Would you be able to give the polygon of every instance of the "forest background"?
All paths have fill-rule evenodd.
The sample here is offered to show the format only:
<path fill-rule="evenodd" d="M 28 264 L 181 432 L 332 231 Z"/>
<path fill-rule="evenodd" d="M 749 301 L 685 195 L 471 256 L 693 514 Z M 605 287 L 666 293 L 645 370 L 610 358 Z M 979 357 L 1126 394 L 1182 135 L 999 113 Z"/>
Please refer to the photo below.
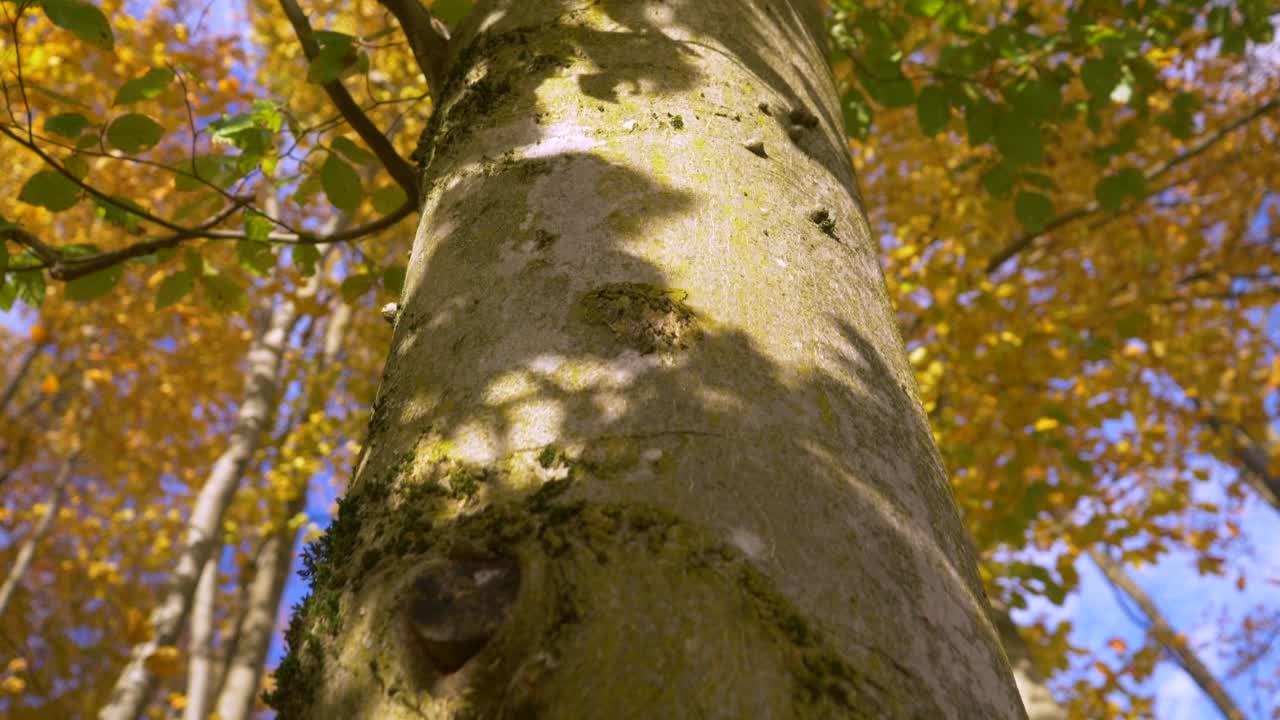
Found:
<path fill-rule="evenodd" d="M 1280 151 L 1280 16 L 1266 2 L 908 2 L 829 3 L 832 57 L 855 162 L 913 368 L 993 599 L 1018 625 L 1019 656 L 1071 717 L 1280 718 L 1280 441 L 1275 440 L 1280 384 Z M 91 717 L 117 683 L 135 647 L 146 647 L 145 670 L 161 684 L 150 710 L 155 717 L 201 716 L 235 691 L 235 666 L 269 688 L 289 607 L 304 590 L 292 558 L 327 525 L 357 452 L 391 334 L 379 308 L 397 299 L 417 215 L 412 178 L 415 146 L 430 116 L 430 88 L 388 7 L 372 0 L 307 2 L 305 31 L 288 17 L 294 2 L 2 0 L 0 148 L 0 412 L 0 714 L 10 718 Z M 220 536 L 178 640 L 158 642 L 156 614 L 204 495 L 220 471 L 232 472 L 225 506 L 214 517 Z M 250 439 L 237 429 L 255 391 L 249 364 L 279 344 L 264 426 Z M 440 22 L 458 23 L 470 4 L 456 0 L 430 4 Z M 336 106 L 335 84 L 352 102 Z"/>

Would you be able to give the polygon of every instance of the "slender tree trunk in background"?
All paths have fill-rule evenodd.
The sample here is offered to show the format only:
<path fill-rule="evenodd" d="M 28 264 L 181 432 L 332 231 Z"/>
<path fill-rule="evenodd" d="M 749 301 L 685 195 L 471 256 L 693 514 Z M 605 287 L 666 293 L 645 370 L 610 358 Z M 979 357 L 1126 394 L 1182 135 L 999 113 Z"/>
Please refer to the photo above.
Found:
<path fill-rule="evenodd" d="M 1027 645 L 1006 607 L 993 603 L 992 618 L 1010 663 L 1019 692 L 1029 720 L 1067 720 L 1067 710 L 1055 699 L 1044 678 L 1033 662 Z"/>
<path fill-rule="evenodd" d="M 290 526 L 289 520 L 306 507 L 306 491 L 305 487 L 283 510 L 277 528 L 267 539 L 256 560 L 246 599 L 246 611 L 238 625 L 236 637 L 215 706 L 219 720 L 248 720 L 253 714 L 272 636 L 277 625 L 280 603 L 289 574 L 297 530 Z M 332 306 L 320 356 L 312 372 L 323 377 L 332 366 L 340 351 L 351 316 L 350 306 L 338 298 Z M 317 408 L 310 407 L 303 412 L 303 419 Z M 315 396 L 322 401 L 326 396 L 318 392 Z"/>
<path fill-rule="evenodd" d="M 1092 548 L 1087 553 L 1114 587 L 1118 588 L 1137 605 L 1150 623 L 1149 630 L 1155 638 L 1173 657 L 1177 663 L 1212 701 L 1227 720 L 1244 720 L 1245 716 L 1212 673 L 1195 654 L 1181 635 L 1174 629 L 1148 595 L 1125 571 L 1122 565 L 1101 551 Z"/>
<path fill-rule="evenodd" d="M 217 547 L 224 515 L 259 444 L 262 433 L 269 425 L 275 402 L 276 386 L 288 335 L 298 314 L 292 302 L 282 301 L 267 310 L 269 317 L 250 346 L 247 358 L 248 368 L 244 396 L 238 410 L 227 447 L 215 462 L 196 500 L 188 523 L 186 544 L 180 555 L 167 589 L 151 618 L 153 638 L 134 647 L 128 663 L 118 678 L 109 702 L 100 713 L 101 720 L 134 720 L 142 715 L 156 680 L 145 666 L 145 659 L 159 648 L 176 644 L 186 623 L 201 572 Z"/>
<path fill-rule="evenodd" d="M 460 50 L 426 140 L 425 208 L 363 459 L 330 530 L 304 563 L 313 591 L 292 623 L 272 702 L 282 718 L 791 718 L 795 717 L 1014 718 L 1025 716 L 980 585 L 973 556 L 916 393 L 856 188 L 815 0 L 543 0 L 483 1 L 459 31 Z"/>
<path fill-rule="evenodd" d="M 4 412 L 10 402 L 15 395 L 38 353 L 42 350 L 44 346 L 36 344 L 32 346 L 23 356 L 13 374 L 7 382 L 2 393 L 0 393 L 0 413 Z"/>
<path fill-rule="evenodd" d="M 196 590 L 191 615 L 189 639 L 188 679 L 183 720 L 207 720 L 215 669 L 215 661 L 213 656 L 214 614 L 217 592 L 219 548 L 215 547 L 205 562 Z"/>
<path fill-rule="evenodd" d="M 46 509 L 23 542 L 8 575 L 0 587 L 0 618 L 4 615 L 19 585 L 32 564 L 38 546 L 48 533 L 59 512 L 79 454 L 79 450 L 74 450 L 65 457 L 58 471 Z"/>

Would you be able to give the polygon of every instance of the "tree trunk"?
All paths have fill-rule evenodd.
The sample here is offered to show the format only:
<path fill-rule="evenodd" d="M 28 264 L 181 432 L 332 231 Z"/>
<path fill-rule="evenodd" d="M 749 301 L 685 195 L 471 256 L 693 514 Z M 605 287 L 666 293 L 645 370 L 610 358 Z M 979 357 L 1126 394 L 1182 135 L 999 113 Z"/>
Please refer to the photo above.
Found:
<path fill-rule="evenodd" d="M 1209 698 L 1227 720 L 1244 720 L 1245 716 L 1215 677 L 1188 645 L 1185 639 L 1168 622 L 1150 597 L 1125 571 L 1122 565 L 1100 550 L 1089 549 L 1089 556 L 1113 586 L 1119 589 L 1137 605 L 1150 623 L 1148 630 Z"/>
<path fill-rule="evenodd" d="M 1026 643 L 1011 616 L 1007 607 L 993 602 L 992 617 L 1011 666 L 1021 699 L 1026 710 L 1029 720 L 1067 720 L 1067 710 L 1056 700 L 1039 670 L 1034 663 Z"/>
<path fill-rule="evenodd" d="M 43 349 L 43 345 L 34 344 L 26 352 L 5 385 L 4 389 L 0 393 L 0 412 L 3 412 L 17 392 L 38 353 Z"/>
<path fill-rule="evenodd" d="M 0 586 L 0 617 L 3 617 L 19 585 L 29 569 L 34 559 L 36 549 L 48 533 L 60 509 L 80 451 L 74 449 L 62 462 L 52 490 L 46 509 L 23 542 L 8 575 Z"/>
<path fill-rule="evenodd" d="M 297 496 L 285 505 L 278 520 L 278 526 L 268 537 L 256 559 L 246 598 L 246 611 L 238 625 L 228 664 L 215 706 L 219 720 L 248 720 L 253 713 L 272 636 L 276 628 L 280 602 L 290 569 L 297 530 L 290 525 L 291 518 L 306 508 L 306 487 Z M 331 306 L 320 356 L 312 373 L 318 377 L 320 386 L 329 386 L 326 370 L 332 367 L 341 350 L 351 316 L 351 307 L 337 297 Z M 307 407 L 301 414 L 303 420 L 318 407 Z M 313 396 L 322 401 L 325 396 L 323 392 L 316 392 Z"/>
<path fill-rule="evenodd" d="M 101 720 L 136 720 L 143 712 L 156 681 L 145 665 L 146 659 L 160 647 L 175 645 L 186 623 L 201 572 L 219 543 L 223 517 L 258 446 L 262 432 L 268 427 L 275 400 L 276 386 L 288 335 L 297 316 L 293 302 L 281 301 L 275 305 L 249 350 L 247 359 L 248 371 L 244 397 L 238 409 L 227 447 L 217 459 L 197 497 L 188 523 L 186 545 L 180 555 L 167 589 L 150 620 L 153 630 L 152 639 L 134 646 L 128 663 L 118 678 L 109 703 L 100 713 Z"/>
<path fill-rule="evenodd" d="M 186 703 L 183 714 L 184 720 L 206 720 L 211 698 L 211 685 L 214 679 L 215 660 L 213 656 L 214 614 L 217 592 L 219 552 L 216 547 L 206 560 L 195 593 L 190 625 L 188 663 L 188 680 L 186 692 Z"/>
<path fill-rule="evenodd" d="M 483 1 L 458 33 L 461 47 L 425 141 L 425 200 L 391 352 L 356 475 L 328 533 L 304 558 L 313 591 L 291 626 L 272 701 L 281 718 L 790 718 L 795 717 L 1024 718 L 940 459 L 919 404 L 849 161 L 816 0 L 576 1 Z"/>

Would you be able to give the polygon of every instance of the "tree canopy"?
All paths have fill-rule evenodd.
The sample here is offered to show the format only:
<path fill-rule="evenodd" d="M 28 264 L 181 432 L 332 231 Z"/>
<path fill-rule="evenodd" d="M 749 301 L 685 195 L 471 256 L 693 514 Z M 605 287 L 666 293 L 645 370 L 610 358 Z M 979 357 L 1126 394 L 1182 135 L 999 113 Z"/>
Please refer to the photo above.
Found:
<path fill-rule="evenodd" d="M 1138 569 L 1174 555 L 1194 558 L 1186 583 L 1225 577 L 1258 609 L 1216 621 L 1203 653 L 1220 673 L 1253 674 L 1240 706 L 1280 713 L 1280 660 L 1267 652 L 1280 626 L 1280 570 L 1244 517 L 1260 506 L 1280 514 L 1280 442 L 1270 442 L 1280 388 L 1280 201 L 1280 54 L 1274 38 L 1278 10 L 1262 0 L 895 1 L 826 3 L 833 75 L 841 92 L 849 143 L 920 392 L 994 601 L 1015 613 L 1035 661 L 1073 717 L 1151 717 L 1154 689 L 1148 681 L 1171 640 L 1153 631 L 1140 643 L 1079 644 L 1069 610 L 1090 552 Z M 378 308 L 399 298 L 418 207 L 419 139 L 429 121 L 448 32 L 468 15 L 470 2 L 394 0 L 248 2 L 0 0 L 0 155 L 6 162 L 0 180 L 0 357 L 6 358 L 0 413 L 0 560 L 13 569 L 29 539 L 39 540 L 7 606 L 0 605 L 0 712 L 14 718 L 91 716 L 105 701 L 133 647 L 155 632 L 148 619 L 175 564 L 196 495 L 226 444 L 246 391 L 247 356 L 279 301 L 293 302 L 275 412 L 223 518 L 211 615 L 213 656 L 224 659 L 236 640 L 263 545 L 283 528 L 315 539 L 356 456 L 391 334 Z M 145 666 L 161 682 L 155 716 L 178 716 L 186 705 L 192 652 L 186 643 L 156 647 Z"/>

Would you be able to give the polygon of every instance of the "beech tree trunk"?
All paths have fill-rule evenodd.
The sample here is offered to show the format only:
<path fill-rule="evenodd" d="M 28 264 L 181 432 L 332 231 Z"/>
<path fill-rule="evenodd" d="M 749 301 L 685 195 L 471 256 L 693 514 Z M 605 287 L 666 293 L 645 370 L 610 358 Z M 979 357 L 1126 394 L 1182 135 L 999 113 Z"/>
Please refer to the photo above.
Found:
<path fill-rule="evenodd" d="M 54 482 L 46 508 L 23 541 L 12 566 L 4 581 L 0 586 L 0 618 L 6 613 L 9 605 L 32 563 L 39 545 L 47 535 L 60 510 L 79 455 L 79 449 L 70 452 L 63 460 Z"/>
<path fill-rule="evenodd" d="M 245 389 L 226 448 L 218 457 L 196 499 L 188 523 L 185 544 L 168 585 L 150 619 L 154 637 L 133 647 L 128 662 L 117 679 L 108 704 L 100 710 L 100 720 L 137 720 L 145 710 L 157 680 L 146 667 L 146 659 L 160 648 L 175 645 L 186 626 L 200 576 L 208 560 L 219 546 L 223 517 L 258 446 L 262 432 L 268 427 L 274 407 L 279 373 L 290 330 L 298 315 L 294 303 L 283 301 L 271 307 L 247 354 L 247 373 Z"/>
<path fill-rule="evenodd" d="M 270 702 L 287 718 L 1025 718 L 898 334 L 850 162 L 816 0 L 497 0 L 481 3 L 457 34 L 457 53 L 423 145 L 425 203 L 387 365 L 357 473 L 329 531 L 304 560 L 312 592 L 292 622 Z"/>

